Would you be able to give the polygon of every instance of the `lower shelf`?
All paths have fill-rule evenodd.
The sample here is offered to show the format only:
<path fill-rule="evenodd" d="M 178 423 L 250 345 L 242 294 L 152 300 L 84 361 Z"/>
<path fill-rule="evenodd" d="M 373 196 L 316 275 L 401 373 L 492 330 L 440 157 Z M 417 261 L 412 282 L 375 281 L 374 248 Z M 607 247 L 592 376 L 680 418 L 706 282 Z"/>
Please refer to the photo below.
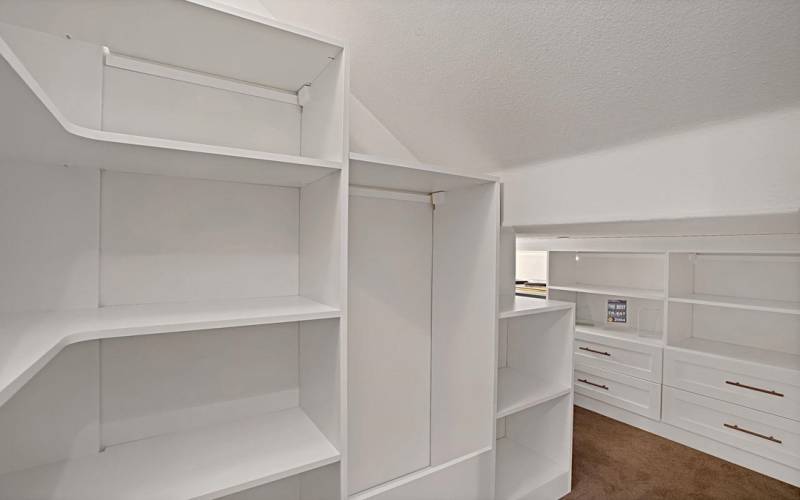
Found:
<path fill-rule="evenodd" d="M 215 498 L 271 482 L 339 461 L 340 454 L 300 408 L 295 408 L 247 419 L 183 433 L 170 434 L 109 447 L 103 452 L 91 456 L 0 475 L 0 498 L 80 500 L 132 499 L 167 500 Z"/>
<path fill-rule="evenodd" d="M 519 500 L 531 498 L 540 498 L 547 487 L 562 476 L 569 475 L 569 471 L 556 463 L 507 438 L 502 438 L 497 441 L 496 448 L 496 500 Z"/>
<path fill-rule="evenodd" d="M 507 367 L 498 369 L 498 393 L 497 418 L 501 418 L 569 393 L 572 388 L 568 385 L 561 386 L 538 379 L 524 372 Z"/>

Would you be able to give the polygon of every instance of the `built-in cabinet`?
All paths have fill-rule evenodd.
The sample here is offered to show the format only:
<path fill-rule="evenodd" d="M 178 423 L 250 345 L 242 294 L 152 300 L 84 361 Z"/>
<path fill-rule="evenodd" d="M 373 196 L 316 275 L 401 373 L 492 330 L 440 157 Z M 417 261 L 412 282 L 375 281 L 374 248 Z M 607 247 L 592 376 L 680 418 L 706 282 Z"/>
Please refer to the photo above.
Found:
<path fill-rule="evenodd" d="M 699 240 L 693 250 L 691 237 L 677 242 L 664 241 L 665 251 L 612 250 L 614 243 L 587 243 L 587 251 L 576 251 L 577 241 L 569 249 L 549 251 L 549 297 L 574 302 L 577 308 L 574 378 L 577 404 L 655 432 L 800 486 L 797 438 L 800 428 L 800 253 L 757 241 L 739 250 L 727 248 L 725 238 Z M 616 322 L 610 309 L 625 300 L 626 322 Z M 617 246 L 636 247 L 635 241 Z"/>

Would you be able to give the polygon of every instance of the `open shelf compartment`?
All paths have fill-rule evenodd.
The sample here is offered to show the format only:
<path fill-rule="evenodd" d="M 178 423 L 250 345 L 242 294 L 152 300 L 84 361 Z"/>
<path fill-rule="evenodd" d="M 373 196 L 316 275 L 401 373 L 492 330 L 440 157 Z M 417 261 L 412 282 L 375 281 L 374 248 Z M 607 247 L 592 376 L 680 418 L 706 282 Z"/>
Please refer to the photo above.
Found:
<path fill-rule="evenodd" d="M 159 0 L 146 4 L 115 2 L 99 7 L 91 1 L 72 0 L 54 3 L 6 1 L 0 7 L 0 81 L 3 87 L 2 104 L 7 119 L 0 121 L 3 157 L 46 165 L 78 165 L 119 171 L 160 174 L 300 187 L 341 168 L 344 160 L 344 112 L 347 84 L 345 55 L 341 45 L 210 2 Z"/>
<path fill-rule="evenodd" d="M 570 491 L 571 475 L 571 456 L 572 396 L 568 394 L 498 420 L 496 451 L 496 500 L 520 500 L 534 498 L 560 498 Z"/>
<path fill-rule="evenodd" d="M 549 301 L 550 306 L 561 305 L 558 309 L 545 309 L 534 314 L 501 319 L 499 323 L 497 418 L 501 418 L 564 395 L 571 392 L 571 376 L 573 336 L 572 325 L 574 320 L 572 304 Z"/>

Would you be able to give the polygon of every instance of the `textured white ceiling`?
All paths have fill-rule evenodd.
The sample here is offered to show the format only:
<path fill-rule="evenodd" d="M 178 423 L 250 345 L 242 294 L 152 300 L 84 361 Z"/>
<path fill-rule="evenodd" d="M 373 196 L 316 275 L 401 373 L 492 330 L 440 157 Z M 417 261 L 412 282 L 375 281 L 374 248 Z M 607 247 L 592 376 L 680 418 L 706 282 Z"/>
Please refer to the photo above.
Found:
<path fill-rule="evenodd" d="M 800 103 L 800 0 L 481 0 L 260 0 L 277 19 L 349 41 L 352 55 L 352 92 L 401 141 L 423 161 L 479 171 L 490 171 L 608 147 L 703 124 Z"/>

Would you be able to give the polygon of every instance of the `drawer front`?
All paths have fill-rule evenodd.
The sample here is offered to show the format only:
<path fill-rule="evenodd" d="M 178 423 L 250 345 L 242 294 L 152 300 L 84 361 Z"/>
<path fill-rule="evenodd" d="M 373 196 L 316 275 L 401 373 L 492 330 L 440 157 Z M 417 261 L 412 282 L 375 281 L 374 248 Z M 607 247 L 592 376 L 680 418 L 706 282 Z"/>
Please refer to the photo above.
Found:
<path fill-rule="evenodd" d="M 574 374 L 575 392 L 623 409 L 657 420 L 660 418 L 661 391 L 661 385 L 648 381 L 622 374 L 589 367 L 576 367 Z"/>
<path fill-rule="evenodd" d="M 654 382 L 661 383 L 662 371 L 662 347 L 646 345 L 602 335 L 580 332 L 576 332 L 575 336 L 574 351 L 575 363 L 580 365 L 615 371 Z"/>
<path fill-rule="evenodd" d="M 765 366 L 678 349 L 666 348 L 664 355 L 664 384 L 670 386 L 796 420 L 800 420 L 800 378 L 796 372 Z"/>
<path fill-rule="evenodd" d="M 669 387 L 663 387 L 663 421 L 672 425 L 724 443 L 795 468 L 800 468 L 800 422 L 757 411 L 748 408 Z"/>

